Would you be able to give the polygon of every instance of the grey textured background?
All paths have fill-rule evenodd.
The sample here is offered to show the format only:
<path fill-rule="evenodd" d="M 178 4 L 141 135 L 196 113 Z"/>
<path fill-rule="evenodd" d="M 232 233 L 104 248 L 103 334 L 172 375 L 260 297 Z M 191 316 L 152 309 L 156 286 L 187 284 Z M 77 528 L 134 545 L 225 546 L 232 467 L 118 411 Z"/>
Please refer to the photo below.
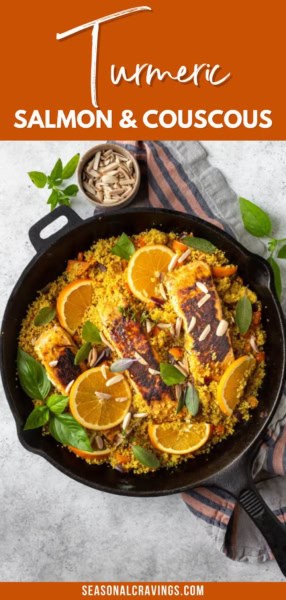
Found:
<path fill-rule="evenodd" d="M 279 581 L 284 579 L 274 563 L 257 564 L 233 563 L 217 552 L 195 519 L 177 496 L 145 500 L 112 496 L 89 489 L 67 478 L 41 458 L 24 451 L 17 439 L 14 423 L 1 387 L 0 452 L 1 475 L 0 494 L 0 580 L 5 581 L 95 581 L 158 580 L 245 581 Z M 15 282 L 34 253 L 27 236 L 28 228 L 48 211 L 45 204 L 46 192 L 33 188 L 26 175 L 27 170 L 48 170 L 59 156 L 66 160 L 77 151 L 82 152 L 92 144 L 83 142 L 8 142 L 0 144 L 0 194 L 1 286 L 0 307 L 1 313 Z M 286 233 L 285 190 L 286 182 L 286 142 L 205 142 L 211 162 L 222 170 L 232 186 L 239 194 L 258 202 L 272 213 L 281 237 Z M 92 215 L 92 207 L 81 198 L 74 202 L 74 207 L 83 218 Z"/>

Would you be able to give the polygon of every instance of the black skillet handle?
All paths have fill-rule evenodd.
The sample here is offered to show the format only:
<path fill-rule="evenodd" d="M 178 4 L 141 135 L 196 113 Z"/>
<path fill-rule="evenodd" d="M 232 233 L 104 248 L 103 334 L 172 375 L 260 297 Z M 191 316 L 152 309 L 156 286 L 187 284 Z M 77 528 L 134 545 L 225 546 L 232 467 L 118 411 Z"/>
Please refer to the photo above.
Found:
<path fill-rule="evenodd" d="M 258 492 L 256 488 L 251 486 L 241 492 L 238 498 L 239 502 L 258 528 L 266 540 L 284 576 L 286 577 L 286 527 L 282 525 L 268 507 Z"/>
<path fill-rule="evenodd" d="M 236 498 L 260 531 L 267 542 L 284 576 L 286 577 L 286 527 L 280 523 L 275 515 L 269 508 L 259 493 L 252 478 L 252 466 L 259 447 L 259 442 L 252 450 L 248 450 L 244 455 L 234 462 L 226 469 L 206 482 L 212 484 L 230 493 Z"/>
<path fill-rule="evenodd" d="M 65 233 L 69 232 L 73 228 L 83 222 L 83 221 L 76 212 L 67 206 L 61 206 L 46 215 L 29 229 L 29 237 L 32 244 L 37 252 L 44 250 Z M 60 217 L 66 217 L 67 221 L 60 229 L 46 238 L 41 237 L 42 231 L 49 225 L 54 222 Z"/>

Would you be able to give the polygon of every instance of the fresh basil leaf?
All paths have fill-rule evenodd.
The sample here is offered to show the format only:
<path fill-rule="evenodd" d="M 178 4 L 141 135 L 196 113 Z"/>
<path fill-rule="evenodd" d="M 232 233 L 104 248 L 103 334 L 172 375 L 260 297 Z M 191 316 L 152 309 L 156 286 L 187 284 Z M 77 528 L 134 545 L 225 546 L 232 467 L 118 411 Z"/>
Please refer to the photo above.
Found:
<path fill-rule="evenodd" d="M 34 408 L 28 417 L 25 424 L 24 429 L 25 430 L 29 430 L 39 428 L 46 424 L 48 422 L 49 418 L 49 409 L 45 406 L 39 406 Z"/>
<path fill-rule="evenodd" d="M 46 404 L 50 411 L 55 414 L 60 414 L 64 411 L 67 406 L 69 401 L 69 397 L 58 394 L 53 394 L 47 399 Z"/>
<path fill-rule="evenodd" d="M 80 364 L 82 362 L 87 359 L 92 346 L 90 342 L 85 342 L 80 348 L 77 352 L 75 356 L 74 363 L 76 365 Z"/>
<path fill-rule="evenodd" d="M 211 254 L 215 253 L 217 249 L 212 243 L 207 240 L 203 238 L 190 236 L 185 236 L 187 237 L 182 238 L 182 242 L 186 245 L 190 247 L 201 251 L 205 253 Z"/>
<path fill-rule="evenodd" d="M 28 175 L 35 186 L 39 188 L 44 188 L 47 182 L 47 177 L 44 173 L 36 171 L 30 171 L 32 172 L 28 172 Z"/>
<path fill-rule="evenodd" d="M 160 465 L 160 461 L 152 451 L 144 448 L 138 445 L 134 445 L 133 447 L 132 445 L 132 451 L 135 458 L 137 460 L 142 464 L 145 466 L 153 468 L 158 468 Z"/>
<path fill-rule="evenodd" d="M 286 244 L 282 246 L 278 252 L 277 257 L 280 259 L 286 259 Z"/>
<path fill-rule="evenodd" d="M 85 342 L 89 342 L 93 344 L 99 343 L 102 341 L 99 329 L 90 321 L 89 320 L 85 322 L 85 323 L 82 330 L 82 338 L 83 338 Z"/>
<path fill-rule="evenodd" d="M 129 369 L 131 365 L 135 363 L 133 362 L 137 362 L 137 359 L 128 358 L 124 358 L 116 361 L 111 365 L 110 370 L 111 372 L 118 373 L 122 372 Z"/>
<path fill-rule="evenodd" d="M 245 334 L 248 330 L 251 324 L 252 320 L 252 305 L 248 297 L 245 294 L 238 302 L 236 308 L 235 316 L 235 320 L 241 334 Z"/>
<path fill-rule="evenodd" d="M 64 413 L 60 414 L 51 414 L 49 422 L 49 430 L 52 436 L 59 442 L 64 445 L 69 445 L 87 451 L 92 452 L 92 449 L 89 438 L 85 429 L 68 413 Z"/>
<path fill-rule="evenodd" d="M 192 416 L 196 416 L 198 412 L 200 403 L 200 400 L 199 395 L 196 389 L 192 384 L 188 384 L 187 388 L 186 389 L 184 401 L 187 408 L 189 412 Z"/>
<path fill-rule="evenodd" d="M 185 405 L 185 394 L 183 390 L 182 389 L 178 402 L 176 412 L 176 414 L 179 414 L 181 412 Z"/>
<path fill-rule="evenodd" d="M 170 386 L 183 383 L 185 381 L 186 377 L 174 366 L 168 363 L 160 363 L 160 371 L 161 377 L 164 383 L 168 386 Z"/>
<path fill-rule="evenodd" d="M 57 190 L 53 190 L 50 195 L 47 201 L 47 204 L 50 204 L 51 208 L 51 210 L 54 210 L 56 207 L 57 206 L 59 197 L 58 192 Z"/>
<path fill-rule="evenodd" d="M 47 324 L 53 320 L 56 314 L 56 310 L 50 306 L 46 306 L 39 311 L 34 320 L 34 325 L 38 327 L 39 326 Z"/>
<path fill-rule="evenodd" d="M 118 241 L 115 245 L 111 250 L 111 253 L 124 259 L 129 260 L 132 255 L 134 254 L 135 250 L 135 248 L 132 242 L 128 236 L 124 233 L 122 233 Z"/>
<path fill-rule="evenodd" d="M 278 264 L 273 257 L 270 257 L 267 259 L 273 271 L 275 287 L 277 296 L 279 300 L 281 299 L 282 291 L 282 284 L 280 268 Z"/>
<path fill-rule="evenodd" d="M 76 184 L 72 184 L 68 186 L 63 190 L 63 191 L 66 196 L 75 196 L 77 193 L 79 189 L 77 185 Z"/>
<path fill-rule="evenodd" d="M 28 396 L 33 399 L 39 399 L 44 400 L 47 396 L 51 388 L 51 384 L 48 378 L 45 370 L 39 362 L 38 362 L 31 356 L 20 348 L 19 347 L 17 358 L 17 368 L 20 384 L 23 389 Z"/>
<path fill-rule="evenodd" d="M 244 226 L 247 231 L 252 235 L 256 237 L 262 237 L 267 236 L 271 234 L 272 226 L 271 220 L 268 214 L 258 206 L 252 202 L 244 198 L 240 197 L 239 200 L 241 214 Z"/>
<path fill-rule="evenodd" d="M 80 155 L 78 152 L 77 154 L 72 157 L 64 167 L 62 171 L 62 177 L 63 179 L 67 179 L 71 177 L 74 174 L 79 161 Z"/>
<path fill-rule="evenodd" d="M 54 182 L 60 183 L 62 181 L 62 177 L 63 167 L 61 159 L 59 158 L 56 162 L 50 174 L 50 179 Z"/>

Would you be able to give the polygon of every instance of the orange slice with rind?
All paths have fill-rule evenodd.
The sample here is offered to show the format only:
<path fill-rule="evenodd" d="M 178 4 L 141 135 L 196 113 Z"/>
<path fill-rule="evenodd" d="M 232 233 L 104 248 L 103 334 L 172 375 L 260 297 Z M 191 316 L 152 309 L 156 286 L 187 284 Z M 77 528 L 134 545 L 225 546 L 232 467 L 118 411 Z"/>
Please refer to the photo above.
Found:
<path fill-rule="evenodd" d="M 217 401 L 221 410 L 225 415 L 230 416 L 232 415 L 235 408 L 242 398 L 247 382 L 255 367 L 256 361 L 252 356 L 244 355 L 230 364 L 219 381 L 217 391 Z"/>
<path fill-rule="evenodd" d="M 157 449 L 163 452 L 179 455 L 187 454 L 195 451 L 202 447 L 207 441 L 209 437 L 211 429 L 210 424 L 203 422 L 199 422 L 189 423 L 182 422 L 178 423 L 170 423 L 154 424 L 150 423 L 148 427 L 148 432 L 152 445 Z"/>
<path fill-rule="evenodd" d="M 85 451 L 78 448 L 72 446 L 68 446 L 68 449 L 72 452 L 77 456 L 84 459 L 91 460 L 99 461 L 104 459 L 108 456 L 110 455 L 110 449 L 105 449 L 92 452 Z"/>
<path fill-rule="evenodd" d="M 167 273 L 171 260 L 175 256 L 173 251 L 168 247 L 160 244 L 145 246 L 137 250 L 132 256 L 129 262 L 127 270 L 127 282 L 132 293 L 140 300 L 144 302 L 149 302 L 152 297 L 162 299 L 162 295 L 160 291 L 161 276 Z"/>
<path fill-rule="evenodd" d="M 77 422 L 88 429 L 97 430 L 105 430 L 114 427 L 122 422 L 129 409 L 131 401 L 131 391 L 124 374 L 115 374 L 105 369 L 106 380 L 101 367 L 95 367 L 84 372 L 78 377 L 71 388 L 69 402 L 70 411 Z M 111 385 L 108 385 L 108 380 L 119 380 L 120 375 L 120 380 Z"/>
<path fill-rule="evenodd" d="M 63 288 L 60 293 L 57 300 L 57 313 L 60 324 L 65 329 L 71 334 L 73 335 L 82 322 L 85 313 L 91 304 L 92 300 L 92 295 L 93 289 L 91 280 L 85 279 L 80 279 L 72 282 Z"/>

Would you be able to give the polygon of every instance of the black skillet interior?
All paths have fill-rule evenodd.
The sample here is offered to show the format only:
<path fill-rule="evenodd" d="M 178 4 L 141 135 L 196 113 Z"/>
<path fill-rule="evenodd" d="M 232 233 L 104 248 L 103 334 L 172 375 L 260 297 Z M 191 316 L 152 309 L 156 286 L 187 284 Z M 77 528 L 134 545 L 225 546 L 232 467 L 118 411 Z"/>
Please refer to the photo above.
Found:
<path fill-rule="evenodd" d="M 260 435 L 276 405 L 280 394 L 284 375 L 285 355 L 285 335 L 281 310 L 273 292 L 273 281 L 271 271 L 265 261 L 249 252 L 227 235 L 214 226 L 194 217 L 177 212 L 148 209 L 137 209 L 91 218 L 71 230 L 54 235 L 51 245 L 44 243 L 44 248 L 30 263 L 15 286 L 7 306 L 2 326 L 1 363 L 3 383 L 17 426 L 20 441 L 29 450 L 41 455 L 64 473 L 84 484 L 110 493 L 141 496 L 163 495 L 178 492 L 203 482 L 215 475 L 232 463 L 248 449 Z M 64 270 L 67 259 L 75 256 L 77 252 L 88 248 L 96 238 L 122 234 L 122 230 L 128 234 L 135 234 L 152 227 L 166 231 L 192 231 L 194 235 L 206 238 L 225 251 L 230 261 L 239 265 L 239 273 L 257 293 L 263 304 L 263 323 L 267 333 L 266 353 L 268 368 L 260 395 L 260 405 L 250 422 L 240 425 L 235 435 L 216 447 L 209 456 L 201 456 L 172 471 L 162 470 L 147 476 L 124 475 L 106 466 L 90 466 L 60 446 L 49 436 L 43 437 L 39 430 L 23 432 L 23 425 L 31 409 L 31 402 L 17 384 L 15 376 L 15 365 L 19 328 L 28 306 L 37 292 Z M 73 211 L 65 209 L 57 210 L 53 218 L 65 213 L 74 226 Z"/>

